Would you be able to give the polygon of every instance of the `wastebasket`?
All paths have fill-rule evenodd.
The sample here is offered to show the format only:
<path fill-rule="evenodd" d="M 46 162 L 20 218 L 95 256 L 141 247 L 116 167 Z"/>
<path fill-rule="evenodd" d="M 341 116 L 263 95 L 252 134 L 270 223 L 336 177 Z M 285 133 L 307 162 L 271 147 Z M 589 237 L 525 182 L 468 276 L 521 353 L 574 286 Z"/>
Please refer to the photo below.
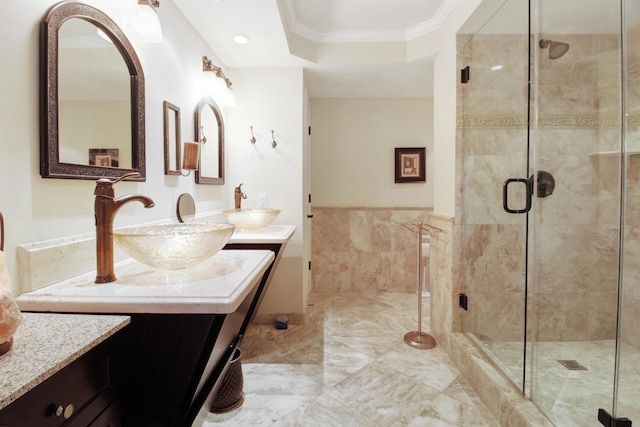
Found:
<path fill-rule="evenodd" d="M 241 362 L 241 357 L 242 353 L 241 349 L 236 348 L 228 369 L 222 381 L 220 389 L 218 391 L 210 408 L 210 413 L 226 413 L 238 408 L 242 405 L 244 400 L 243 385 L 243 376 Z"/>

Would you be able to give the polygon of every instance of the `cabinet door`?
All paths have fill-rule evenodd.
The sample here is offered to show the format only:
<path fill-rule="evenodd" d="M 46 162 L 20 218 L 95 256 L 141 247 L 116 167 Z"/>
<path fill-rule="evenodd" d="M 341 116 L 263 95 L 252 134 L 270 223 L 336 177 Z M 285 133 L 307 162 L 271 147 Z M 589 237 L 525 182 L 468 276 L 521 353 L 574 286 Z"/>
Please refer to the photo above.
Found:
<path fill-rule="evenodd" d="M 114 427 L 120 427 L 122 418 L 120 405 L 111 389 L 109 389 L 99 395 L 72 418 L 63 427 L 93 427 L 100 426 L 105 427 L 109 426 Z"/>
<path fill-rule="evenodd" d="M 88 427 L 122 427 L 122 423 L 121 406 L 117 400 L 104 410 Z"/>
<path fill-rule="evenodd" d="M 30 427 L 87 426 L 116 398 L 110 388 L 109 369 L 109 359 L 105 346 L 99 346 L 57 373 L 8 406 L 0 412 L 0 426 L 15 427 Z"/>

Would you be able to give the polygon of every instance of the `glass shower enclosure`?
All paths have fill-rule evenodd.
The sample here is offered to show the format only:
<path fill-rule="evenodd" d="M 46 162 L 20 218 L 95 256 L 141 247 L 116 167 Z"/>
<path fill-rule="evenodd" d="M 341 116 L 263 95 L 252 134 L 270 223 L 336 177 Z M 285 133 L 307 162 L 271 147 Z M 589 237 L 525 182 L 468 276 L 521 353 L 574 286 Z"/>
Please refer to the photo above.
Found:
<path fill-rule="evenodd" d="M 458 35 L 458 63 L 461 73 L 458 95 L 458 130 L 463 169 L 462 185 L 463 291 L 469 301 L 462 317 L 463 330 L 491 359 L 495 364 L 557 426 L 587 426 L 623 418 L 640 421 L 640 276 L 640 4 L 630 0 L 485 0 Z"/>

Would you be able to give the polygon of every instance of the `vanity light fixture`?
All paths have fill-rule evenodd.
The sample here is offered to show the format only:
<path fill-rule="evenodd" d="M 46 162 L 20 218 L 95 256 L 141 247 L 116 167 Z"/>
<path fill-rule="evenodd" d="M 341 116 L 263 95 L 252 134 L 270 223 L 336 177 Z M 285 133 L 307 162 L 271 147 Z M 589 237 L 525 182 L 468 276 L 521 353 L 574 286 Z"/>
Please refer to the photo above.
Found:
<path fill-rule="evenodd" d="M 251 144 L 255 144 L 256 140 L 257 141 L 253 133 L 253 126 L 250 126 L 251 133 L 251 137 L 250 142 Z"/>
<path fill-rule="evenodd" d="M 156 9 L 159 8 L 160 4 L 158 0 L 138 0 L 138 6 L 136 14 L 133 19 L 132 26 L 143 38 L 147 43 L 160 43 L 163 38 L 162 30 L 159 18 Z"/>
<path fill-rule="evenodd" d="M 272 134 L 272 144 L 271 142 L 272 148 L 276 149 L 277 143 L 275 140 L 274 135 L 274 130 L 271 130 Z"/>
<path fill-rule="evenodd" d="M 183 144 L 182 169 L 180 172 L 182 176 L 189 176 L 191 172 L 198 170 L 199 159 L 200 153 L 200 142 L 185 141 Z M 185 175 L 184 170 L 188 171 Z"/>
<path fill-rule="evenodd" d="M 216 77 L 213 90 L 215 92 L 213 98 L 217 101 L 219 105 L 226 107 L 235 106 L 236 101 L 232 91 L 232 83 L 225 75 L 221 67 L 216 66 L 212 61 L 203 55 L 202 60 L 203 72 L 209 71 L 214 73 Z"/>

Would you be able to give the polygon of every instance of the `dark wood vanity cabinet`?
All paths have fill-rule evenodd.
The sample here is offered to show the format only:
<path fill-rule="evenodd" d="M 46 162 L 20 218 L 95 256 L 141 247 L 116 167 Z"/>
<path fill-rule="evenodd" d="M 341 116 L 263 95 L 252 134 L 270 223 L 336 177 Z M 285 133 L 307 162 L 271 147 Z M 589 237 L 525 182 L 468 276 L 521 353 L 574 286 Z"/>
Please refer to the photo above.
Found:
<path fill-rule="evenodd" d="M 131 323 L 122 334 L 121 351 L 114 360 L 114 372 L 120 384 L 124 427 L 190 427 L 211 396 L 216 393 L 235 349 L 241 340 L 256 299 L 259 286 L 255 286 L 233 313 L 223 314 L 131 314 Z"/>
<path fill-rule="evenodd" d="M 127 315 L 130 321 L 125 328 L 91 351 L 0 411 L 0 427 L 47 427 L 51 426 L 132 427 L 193 427 L 201 424 L 215 398 L 231 360 L 268 287 L 276 261 L 265 249 L 278 253 L 282 245 L 265 245 L 256 248 L 241 244 L 236 249 L 260 249 L 266 253 L 262 255 L 261 273 L 253 278 L 250 286 L 227 309 L 229 313 L 211 313 L 206 310 L 183 313 L 120 312 L 107 314 Z"/>
<path fill-rule="evenodd" d="M 197 424 L 203 413 L 207 413 L 210 405 L 219 389 L 232 357 L 257 309 L 269 282 L 274 265 L 273 261 L 234 311 L 230 313 L 206 314 L 190 314 L 180 313 L 166 314 L 128 313 L 132 321 L 120 335 L 120 351 L 113 361 L 113 371 L 121 390 L 123 427 L 190 427 Z M 277 253 L 281 245 L 269 245 L 256 248 L 242 246 L 235 249 L 269 249 Z"/>
<path fill-rule="evenodd" d="M 0 411 L 0 427 L 48 427 L 52 426 L 85 427 L 118 427 L 122 426 L 117 388 L 111 381 L 111 358 L 116 349 L 113 338 L 104 342 L 55 374 Z"/>

